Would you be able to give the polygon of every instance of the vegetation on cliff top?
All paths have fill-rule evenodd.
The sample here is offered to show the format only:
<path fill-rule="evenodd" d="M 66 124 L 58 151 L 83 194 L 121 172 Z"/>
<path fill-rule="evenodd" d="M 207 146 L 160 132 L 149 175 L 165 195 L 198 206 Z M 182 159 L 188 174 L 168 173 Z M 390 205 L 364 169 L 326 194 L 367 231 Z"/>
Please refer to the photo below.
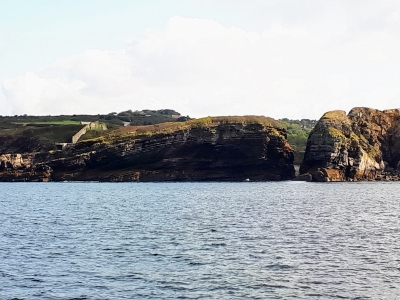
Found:
<path fill-rule="evenodd" d="M 322 119 L 329 119 L 342 120 L 340 121 L 347 120 L 348 122 L 348 118 L 345 111 L 339 110 L 333 110 L 335 111 L 330 111 L 325 113 L 322 117 Z"/>
<path fill-rule="evenodd" d="M 174 110 L 168 109 L 161 110 L 151 110 L 135 111 L 129 110 L 124 112 L 118 113 L 113 112 L 106 115 L 74 115 L 44 116 L 14 115 L 16 116 L 0 116 L 0 136 L 11 138 L 26 137 L 32 138 L 39 143 L 48 144 L 59 142 L 70 143 L 73 135 L 83 127 L 82 122 L 92 122 L 99 121 L 105 124 L 111 130 L 118 128 L 128 123 L 141 125 L 154 124 L 164 122 L 174 122 L 178 123 L 189 118 L 183 117 L 179 113 Z M 88 131 L 85 138 L 93 138 L 102 136 L 104 134 L 96 131 Z"/>
<path fill-rule="evenodd" d="M 10 137 L 15 138 L 22 137 L 33 138 L 37 140 L 42 143 L 70 142 L 73 135 L 82 128 L 82 125 L 74 125 L 70 124 L 66 125 L 56 125 L 30 124 L 28 125 L 11 126 L 7 128 L 0 128 L 0 136 Z"/>
<path fill-rule="evenodd" d="M 162 134 L 171 134 L 178 131 L 187 130 L 191 128 L 203 128 L 211 131 L 220 124 L 241 124 L 245 125 L 250 124 L 257 124 L 268 127 L 273 127 L 282 128 L 281 123 L 271 118 L 262 116 L 222 116 L 218 117 L 208 117 L 189 120 L 185 122 L 168 122 L 159 124 L 142 126 L 125 126 L 109 132 L 102 136 L 95 138 L 88 136 L 82 136 L 82 142 L 103 143 L 108 143 L 121 142 L 127 139 L 136 138 L 140 138 L 148 136 L 152 136 Z"/>
<path fill-rule="evenodd" d="M 99 121 L 107 124 L 109 128 L 121 126 L 125 123 L 129 123 L 132 125 L 150 125 L 165 122 L 184 121 L 191 118 L 187 117 L 181 116 L 179 112 L 171 109 L 161 109 L 159 110 L 147 110 L 135 111 L 129 110 L 118 113 L 116 112 L 112 112 L 107 114 L 87 115 L 80 115 L 74 114 L 74 115 L 44 116 L 17 115 L 13 116 L 0 116 L 0 127 L 9 126 L 12 124 L 18 124 L 22 125 L 27 124 L 37 124 L 60 125 L 78 124 L 83 121 L 86 122 L 92 122 Z"/>

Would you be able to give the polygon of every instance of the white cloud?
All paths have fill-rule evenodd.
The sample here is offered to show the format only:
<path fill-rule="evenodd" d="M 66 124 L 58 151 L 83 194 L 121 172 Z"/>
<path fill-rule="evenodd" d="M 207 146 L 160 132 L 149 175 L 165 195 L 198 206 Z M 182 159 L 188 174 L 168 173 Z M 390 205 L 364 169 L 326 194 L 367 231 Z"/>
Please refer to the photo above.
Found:
<path fill-rule="evenodd" d="M 350 87 L 350 81 L 348 76 L 341 74 L 331 74 L 327 76 L 327 85 L 329 89 L 329 93 L 334 97 L 341 97 L 345 95 L 348 91 Z"/>
<path fill-rule="evenodd" d="M 194 18 L 172 17 L 162 31 L 149 31 L 139 39 L 130 40 L 124 49 L 117 51 L 89 50 L 75 56 L 61 59 L 51 65 L 3 82 L 3 91 L 14 114 L 42 114 L 105 113 L 130 109 L 159 108 L 171 108 L 192 116 L 260 114 L 274 117 L 305 118 L 319 118 L 327 109 L 349 109 L 353 106 L 370 106 L 382 109 L 391 108 L 400 94 L 399 80 L 400 54 L 400 22 L 398 5 L 390 3 L 398 9 L 373 11 L 371 3 L 360 12 L 361 17 L 353 17 L 355 8 L 343 1 L 335 1 L 336 5 L 330 5 L 315 14 L 315 18 L 294 24 L 276 23 L 258 32 L 249 32 L 236 27 L 226 27 L 215 21 Z M 372 21 L 380 24 L 375 27 L 366 26 Z"/>
<path fill-rule="evenodd" d="M 49 82 L 47 79 L 41 78 L 32 72 L 26 72 L 24 76 L 20 76 L 14 79 L 10 80 L 5 80 L 3 84 L 3 89 L 7 98 L 14 106 L 16 111 L 28 110 L 34 110 L 38 107 L 42 105 L 41 100 L 43 91 L 49 86 Z M 17 101 L 22 99 L 24 101 Z"/>

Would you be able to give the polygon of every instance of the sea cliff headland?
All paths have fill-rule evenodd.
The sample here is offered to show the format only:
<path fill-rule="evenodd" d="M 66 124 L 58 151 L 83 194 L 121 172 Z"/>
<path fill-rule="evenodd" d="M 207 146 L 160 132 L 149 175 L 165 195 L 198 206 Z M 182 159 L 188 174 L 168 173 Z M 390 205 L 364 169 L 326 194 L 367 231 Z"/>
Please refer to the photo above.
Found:
<path fill-rule="evenodd" d="M 399 180 L 400 162 L 400 109 L 393 109 L 381 111 L 373 108 L 355 107 L 347 114 L 343 111 L 331 111 L 324 114 L 309 135 L 303 161 L 300 168 L 299 180 L 317 181 L 321 182 L 330 181 L 388 180 Z"/>
<path fill-rule="evenodd" d="M 66 144 L 59 149 L 51 149 L 51 146 L 29 145 L 35 143 L 35 139 L 21 136 L 17 139 L 9 138 L 8 147 L 3 147 L 0 159 L 0 181 L 245 181 L 289 180 L 294 178 L 293 151 L 286 139 L 286 131 L 272 118 L 253 116 L 243 117 L 210 117 L 182 122 L 173 122 L 143 126 L 127 126 L 109 131 L 97 137 L 83 139 L 76 143 Z M 12 149 L 11 153 L 5 153 L 7 149 Z"/>

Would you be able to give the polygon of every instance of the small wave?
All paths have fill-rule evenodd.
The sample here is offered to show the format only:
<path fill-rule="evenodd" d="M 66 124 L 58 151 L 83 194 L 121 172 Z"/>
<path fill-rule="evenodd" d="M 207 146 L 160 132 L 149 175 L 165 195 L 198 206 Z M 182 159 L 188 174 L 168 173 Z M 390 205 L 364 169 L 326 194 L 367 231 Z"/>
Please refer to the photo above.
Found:
<path fill-rule="evenodd" d="M 275 269 L 292 269 L 295 267 L 285 264 L 271 264 L 266 266 L 268 267 L 266 268 Z"/>
<path fill-rule="evenodd" d="M 211 243 L 210 246 L 217 247 L 225 246 L 228 244 L 224 243 Z"/>
<path fill-rule="evenodd" d="M 205 263 L 197 262 L 189 262 L 189 265 L 197 266 L 198 265 L 205 265 Z"/>
<path fill-rule="evenodd" d="M 256 288 L 262 287 L 266 288 L 270 288 L 283 289 L 289 288 L 288 287 L 283 285 L 277 284 L 260 284 L 253 287 Z"/>
<path fill-rule="evenodd" d="M 31 281 L 38 282 L 43 282 L 45 281 L 39 278 L 30 278 Z"/>
<path fill-rule="evenodd" d="M 154 256 L 166 256 L 164 254 L 158 253 L 152 253 L 149 255 Z"/>

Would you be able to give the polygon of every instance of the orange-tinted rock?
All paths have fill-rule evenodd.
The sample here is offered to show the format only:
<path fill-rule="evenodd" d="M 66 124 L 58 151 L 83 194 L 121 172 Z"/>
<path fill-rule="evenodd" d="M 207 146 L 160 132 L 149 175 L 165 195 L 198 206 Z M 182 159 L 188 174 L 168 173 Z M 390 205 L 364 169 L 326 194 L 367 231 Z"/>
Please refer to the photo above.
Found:
<path fill-rule="evenodd" d="M 378 178 L 397 178 L 396 170 L 400 159 L 400 110 L 396 109 L 381 111 L 370 108 L 353 108 L 347 116 L 344 111 L 334 111 L 324 114 L 310 134 L 308 140 L 303 162 L 300 169 L 300 173 L 307 173 L 312 175 L 313 181 L 339 181 L 374 180 Z"/>

